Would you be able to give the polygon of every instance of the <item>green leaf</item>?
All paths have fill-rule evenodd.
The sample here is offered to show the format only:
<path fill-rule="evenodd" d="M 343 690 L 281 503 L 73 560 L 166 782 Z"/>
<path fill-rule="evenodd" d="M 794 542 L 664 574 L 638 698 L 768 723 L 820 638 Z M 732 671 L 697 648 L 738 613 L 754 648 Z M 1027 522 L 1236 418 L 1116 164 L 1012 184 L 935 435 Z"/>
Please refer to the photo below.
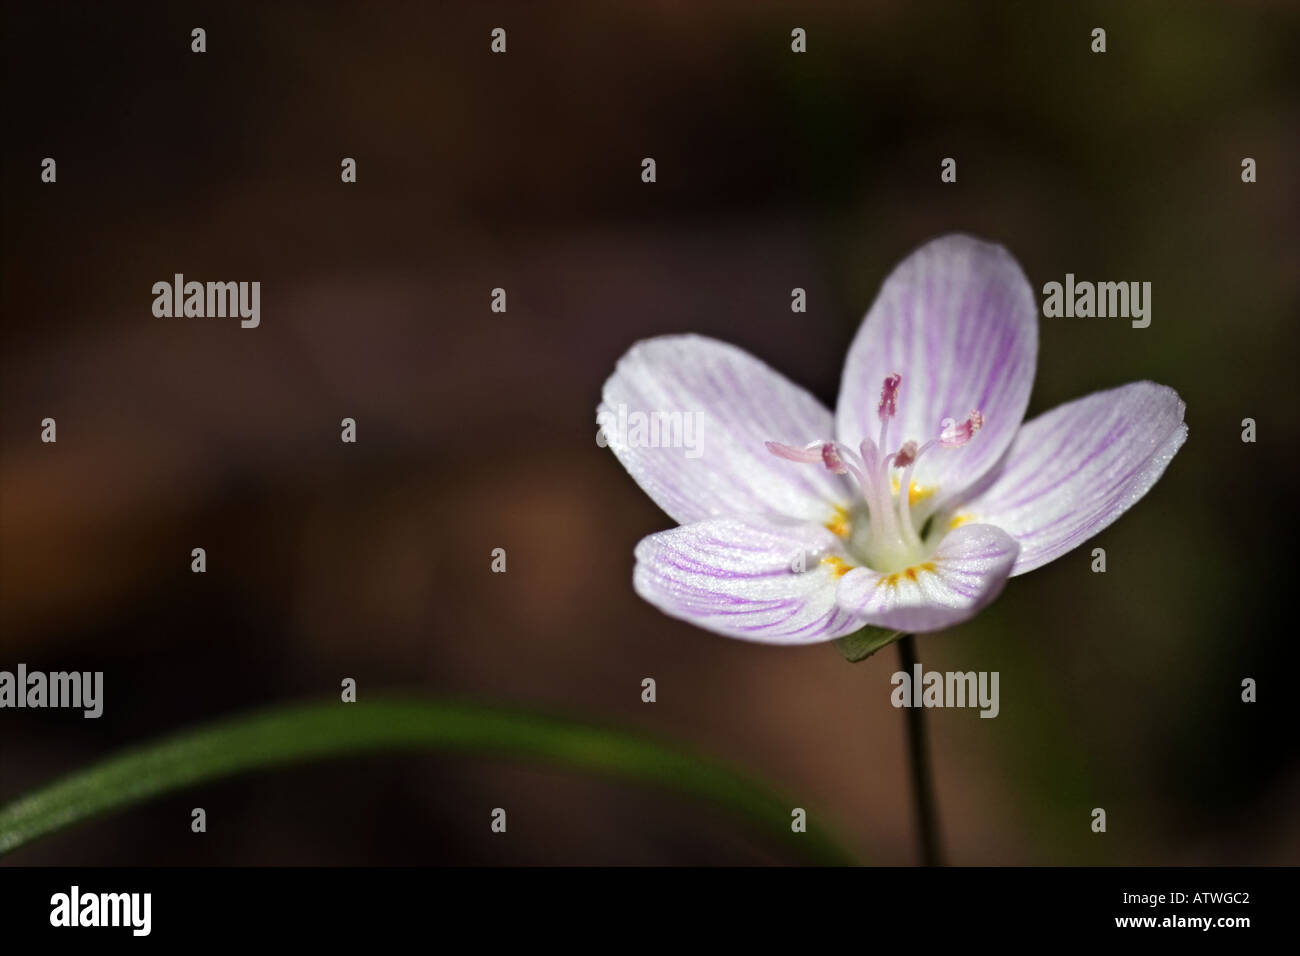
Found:
<path fill-rule="evenodd" d="M 867 626 L 858 631 L 838 639 L 833 642 L 846 660 L 857 663 L 864 660 L 879 650 L 904 636 L 904 632 L 870 626 Z"/>
<path fill-rule="evenodd" d="M 244 772 L 334 757 L 386 751 L 428 750 L 495 754 L 657 785 L 706 800 L 734 813 L 767 835 L 820 864 L 853 864 L 854 856 L 810 820 L 806 833 L 791 833 L 791 810 L 798 804 L 782 798 L 729 767 L 637 733 L 604 728 L 554 716 L 463 702 L 417 699 L 378 699 L 350 704 L 334 701 L 289 705 L 200 727 L 123 753 L 68 776 L 0 808 L 0 856 L 38 837 L 87 819 L 167 793 Z"/>

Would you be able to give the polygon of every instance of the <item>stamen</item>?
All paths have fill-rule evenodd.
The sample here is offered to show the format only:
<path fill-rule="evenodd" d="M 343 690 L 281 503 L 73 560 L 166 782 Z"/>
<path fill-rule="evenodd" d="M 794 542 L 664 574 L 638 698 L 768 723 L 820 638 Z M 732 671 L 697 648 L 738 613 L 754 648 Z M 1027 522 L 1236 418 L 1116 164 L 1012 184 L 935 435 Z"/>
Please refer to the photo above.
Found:
<path fill-rule="evenodd" d="M 948 423 L 941 433 L 939 439 L 940 443 L 945 447 L 953 448 L 962 446 L 970 441 L 983 425 L 983 417 L 979 410 L 972 410 L 966 420 L 958 424 Z"/>
<path fill-rule="evenodd" d="M 849 470 L 835 447 L 834 443 L 828 442 L 822 446 L 821 452 L 823 461 L 828 470 L 837 475 L 847 474 Z"/>
<path fill-rule="evenodd" d="M 814 441 L 801 448 L 767 440 L 765 446 L 769 452 L 783 459 L 801 463 L 810 463 L 821 462 L 828 470 L 837 475 L 851 474 L 862 483 L 862 463 L 850 450 L 830 441 Z"/>
<path fill-rule="evenodd" d="M 851 474 L 861 484 L 863 483 L 865 466 L 862 459 L 850 449 L 836 443 L 828 442 L 823 446 L 822 453 L 823 462 L 828 469 L 837 474 Z"/>
<path fill-rule="evenodd" d="M 916 450 L 914 442 L 909 442 L 915 452 L 906 464 L 900 482 L 900 490 L 898 502 L 899 523 L 906 541 L 911 547 L 919 548 L 921 544 L 919 536 L 915 529 L 912 521 L 911 512 L 910 492 L 912 484 L 912 478 L 916 463 L 923 453 L 936 443 L 932 440 Z"/>
<path fill-rule="evenodd" d="M 833 441 L 819 439 L 801 447 L 770 441 L 764 443 L 769 452 L 783 459 L 806 464 L 819 463 L 835 475 L 851 475 L 859 483 L 866 508 L 867 523 L 849 522 L 847 510 L 826 526 L 843 539 L 853 556 L 878 569 L 913 567 L 928 552 L 914 525 L 912 513 L 913 474 L 920 459 L 936 445 L 952 449 L 966 445 L 985 423 L 981 412 L 973 409 L 962 423 L 944 420 L 939 435 L 919 445 L 916 441 L 906 441 L 893 454 L 884 454 L 889 423 L 896 415 L 901 376 L 895 372 L 884 380 L 878 412 L 881 419 L 881 445 L 864 438 L 857 451 Z M 895 468 L 901 472 L 895 493 L 891 472 Z M 919 517 L 922 521 L 932 513 L 923 508 Z M 930 488 L 917 498 L 928 497 L 936 489 Z"/>
<path fill-rule="evenodd" d="M 878 446 L 881 451 L 889 447 L 887 443 L 890 421 L 897 415 L 897 400 L 901 386 L 901 374 L 896 372 L 885 378 L 882 387 L 880 401 L 878 407 L 878 413 L 881 423 Z"/>
<path fill-rule="evenodd" d="M 895 416 L 897 412 L 897 399 L 901 383 L 901 374 L 896 372 L 885 378 L 882 386 L 880 402 L 878 408 L 878 414 L 881 420 L 884 421 Z"/>

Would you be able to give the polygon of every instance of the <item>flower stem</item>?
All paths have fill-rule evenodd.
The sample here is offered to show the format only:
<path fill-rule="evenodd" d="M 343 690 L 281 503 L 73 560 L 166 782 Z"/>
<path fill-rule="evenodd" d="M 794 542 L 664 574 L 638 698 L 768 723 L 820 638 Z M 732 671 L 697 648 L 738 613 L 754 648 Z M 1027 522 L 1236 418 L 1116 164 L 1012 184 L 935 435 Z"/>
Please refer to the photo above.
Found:
<path fill-rule="evenodd" d="M 913 797 L 916 809 L 922 863 L 927 866 L 943 865 L 939 835 L 923 707 L 911 706 L 905 708 Z M 897 641 L 901 666 L 909 676 L 913 675 L 917 659 L 914 634 L 907 634 Z"/>

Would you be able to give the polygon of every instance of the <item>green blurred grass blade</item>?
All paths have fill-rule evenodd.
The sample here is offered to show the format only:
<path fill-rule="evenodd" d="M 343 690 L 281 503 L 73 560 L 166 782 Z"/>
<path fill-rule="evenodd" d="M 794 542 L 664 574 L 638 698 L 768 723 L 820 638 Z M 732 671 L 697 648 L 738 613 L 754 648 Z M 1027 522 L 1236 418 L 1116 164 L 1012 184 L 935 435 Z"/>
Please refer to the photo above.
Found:
<path fill-rule="evenodd" d="M 649 783 L 708 800 L 743 818 L 776 841 L 785 840 L 812 863 L 835 864 L 855 863 L 853 856 L 810 820 L 806 834 L 791 833 L 791 803 L 725 766 L 635 733 L 606 729 L 556 717 L 469 703 L 420 699 L 381 699 L 362 703 L 323 702 L 287 706 L 215 723 L 130 750 L 50 784 L 0 809 L 0 856 L 34 839 L 92 817 L 166 793 L 246 771 L 339 756 L 386 751 L 437 750 L 496 754 Z"/>

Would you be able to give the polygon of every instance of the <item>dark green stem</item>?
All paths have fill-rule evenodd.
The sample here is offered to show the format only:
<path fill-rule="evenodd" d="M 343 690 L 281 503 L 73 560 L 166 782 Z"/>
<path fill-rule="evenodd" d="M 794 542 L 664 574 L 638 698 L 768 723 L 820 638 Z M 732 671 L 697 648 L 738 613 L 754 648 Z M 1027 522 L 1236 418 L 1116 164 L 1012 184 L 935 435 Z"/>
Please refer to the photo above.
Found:
<path fill-rule="evenodd" d="M 913 795 L 919 832 L 921 857 L 923 864 L 927 866 L 943 865 L 932 779 L 928 742 L 925 724 L 924 707 L 910 706 L 905 708 L 909 756 Z M 911 677 L 917 658 L 914 635 L 907 634 L 898 641 L 901 668 Z"/>

